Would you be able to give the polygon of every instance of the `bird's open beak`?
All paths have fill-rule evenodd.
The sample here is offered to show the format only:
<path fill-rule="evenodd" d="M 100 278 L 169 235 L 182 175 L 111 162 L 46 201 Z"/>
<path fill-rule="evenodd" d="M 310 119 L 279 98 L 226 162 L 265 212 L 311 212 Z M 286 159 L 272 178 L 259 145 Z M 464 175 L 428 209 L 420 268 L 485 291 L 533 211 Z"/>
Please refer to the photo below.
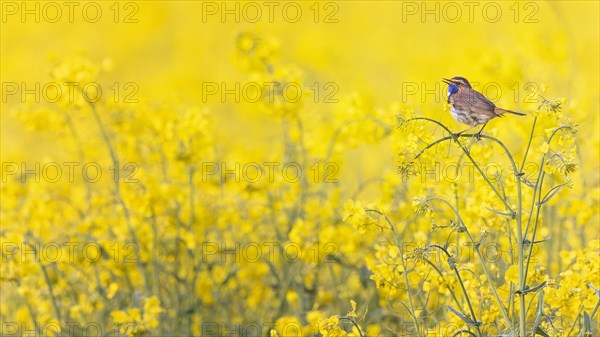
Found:
<path fill-rule="evenodd" d="M 443 79 L 442 78 L 443 82 L 449 85 L 454 85 L 454 82 L 448 79 L 444 78 Z"/>

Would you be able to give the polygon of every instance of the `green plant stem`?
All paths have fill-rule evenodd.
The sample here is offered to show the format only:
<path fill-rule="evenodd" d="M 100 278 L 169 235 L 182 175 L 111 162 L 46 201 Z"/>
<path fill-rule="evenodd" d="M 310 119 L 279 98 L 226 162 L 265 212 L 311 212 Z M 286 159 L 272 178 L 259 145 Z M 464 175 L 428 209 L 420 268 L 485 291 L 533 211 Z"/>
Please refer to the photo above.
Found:
<path fill-rule="evenodd" d="M 525 299 L 526 293 L 522 291 L 526 288 L 527 275 L 531 260 L 531 249 L 525 266 L 525 248 L 527 235 L 531 224 L 533 209 L 537 203 L 537 209 L 531 243 L 531 247 L 533 247 L 539 221 L 539 216 L 542 205 L 541 200 L 543 180 L 544 175 L 543 166 L 546 158 L 546 154 L 543 155 L 539 174 L 534 188 L 534 192 L 530 214 L 525 230 L 523 232 L 523 222 L 522 218 L 523 208 L 522 183 L 523 169 L 530 150 L 537 121 L 537 117 L 535 117 L 531 130 L 528 142 L 520 169 L 518 169 L 514 158 L 506 146 L 501 141 L 496 138 L 481 134 L 481 138 L 486 138 L 496 143 L 502 147 L 512 165 L 516 181 L 517 193 L 517 209 L 515 212 L 508 203 L 507 198 L 502 196 L 481 169 L 472 157 L 468 149 L 458 141 L 458 137 L 472 137 L 475 135 L 454 135 L 446 126 L 435 120 L 424 117 L 417 117 L 406 120 L 406 122 L 413 120 L 422 120 L 433 123 L 442 128 L 451 135 L 439 139 L 429 144 L 415 156 L 415 159 L 428 149 L 447 140 L 454 139 L 464 153 L 475 166 L 482 177 L 487 183 L 509 211 L 516 223 L 517 257 L 518 276 L 519 304 L 519 316 L 518 337 L 526 337 L 526 312 Z M 511 322 L 494 288 L 492 288 L 494 294 L 501 308 L 507 322 Z M 553 138 L 560 130 L 572 128 L 565 125 L 557 128 L 553 131 L 547 142 L 548 146 Z M 454 208 L 447 201 L 437 198 L 447 204 L 455 213 L 465 228 L 466 226 Z M 493 285 L 485 267 L 485 264 L 481 261 L 487 276 L 491 283 Z M 473 244 L 474 241 L 467 229 L 466 231 Z M 479 257 L 480 255 L 478 249 L 476 249 Z"/>
<path fill-rule="evenodd" d="M 512 327 L 512 323 L 506 310 L 495 286 L 493 280 L 481 253 L 478 245 L 474 240 L 462 218 L 458 212 L 449 202 L 444 199 L 437 197 L 432 197 L 427 200 L 437 200 L 442 202 L 448 206 L 453 212 L 457 218 L 459 222 L 464 228 L 467 235 L 470 241 L 473 245 L 485 275 L 489 283 L 494 297 L 501 311 L 507 326 Z"/>
<path fill-rule="evenodd" d="M 44 281 L 45 281 L 48 288 L 49 297 L 50 297 L 52 305 L 55 311 L 56 317 L 60 322 L 62 320 L 62 316 L 58 301 L 57 300 L 51 280 L 46 267 L 43 263 L 43 259 L 39 258 L 39 252 L 36 248 L 36 246 L 26 241 L 23 243 L 30 246 L 35 255 L 35 258 L 38 262 L 41 269 L 44 277 Z"/>
<path fill-rule="evenodd" d="M 86 100 L 92 111 L 92 113 L 100 130 L 103 139 L 113 162 L 113 166 L 115 170 L 119 170 L 119 164 L 117 154 L 113 147 L 106 129 L 99 115 L 94 103 Z M 121 195 L 119 178 L 114 179 L 115 190 L 114 194 L 118 204 L 122 207 L 128 230 L 133 241 L 136 246 L 139 247 L 139 241 L 132 224 L 129 209 L 126 204 Z M 146 270 L 138 256 L 137 260 L 137 265 L 143 277 L 146 289 L 151 293 L 149 278 Z M 83 96 L 84 94 L 82 89 L 80 88 Z"/>
<path fill-rule="evenodd" d="M 541 175 L 539 182 L 540 188 L 540 193 L 538 193 L 538 198 L 534 223 L 532 234 L 530 242 L 530 251 L 528 255 L 527 262 L 525 270 L 525 283 L 527 280 L 528 272 L 530 264 L 533 251 L 533 245 L 535 244 L 535 240 L 537 232 L 537 229 L 539 221 L 539 217 L 541 210 L 542 206 L 540 202 L 541 202 L 541 188 L 545 175 Z M 532 200 L 532 204 L 535 204 L 535 191 L 534 193 L 534 199 Z M 531 220 L 531 214 L 530 217 Z M 528 223 L 529 226 L 529 220 Z"/>
<path fill-rule="evenodd" d="M 461 143 L 457 141 L 459 146 L 475 166 L 481 175 L 512 215 L 516 221 L 518 266 L 518 289 L 522 291 L 525 287 L 524 252 L 524 246 L 522 222 L 522 193 L 521 184 L 522 174 L 517 168 L 514 158 L 504 143 L 494 137 L 481 134 L 481 138 L 486 138 L 496 143 L 502 147 L 511 163 L 513 168 L 514 175 L 516 179 L 517 193 L 517 211 L 515 212 L 510 206 L 505 198 L 501 196 L 496 187 L 492 184 L 472 157 L 469 152 Z M 520 337 L 525 337 L 526 331 L 525 293 L 519 292 L 519 304 L 520 310 L 518 331 Z M 448 132 L 453 135 L 448 137 L 444 137 L 444 139 L 456 139 L 455 137 L 449 129 L 439 122 L 429 118 L 423 117 L 410 118 L 410 120 L 423 120 L 431 122 L 441 127 Z M 430 144 L 416 156 L 418 156 L 433 145 Z M 459 135 L 462 137 L 472 136 L 474 135 Z M 508 317 L 506 314 L 505 319 L 509 322 Z M 498 297 L 499 304 L 503 307 Z M 431 144 L 441 143 L 437 141 Z"/>
<path fill-rule="evenodd" d="M 450 268 L 455 272 L 457 279 L 458 280 L 466 300 L 472 319 L 474 323 L 478 323 L 478 321 L 472 305 L 467 291 L 464 285 L 464 283 L 460 274 L 459 269 L 455 266 Z M 443 247 L 436 244 L 430 246 L 434 247 L 439 249 L 443 251 L 447 256 L 449 259 L 452 255 Z M 479 334 L 479 336 L 483 336 L 482 332 L 479 326 L 479 325 L 476 324 L 476 328 Z"/>
<path fill-rule="evenodd" d="M 355 326 L 359 333 L 360 337 L 364 337 L 364 336 L 360 328 L 357 323 L 352 317 L 346 316 L 340 316 L 339 319 L 342 320 L 347 320 L 349 321 Z"/>
<path fill-rule="evenodd" d="M 396 245 L 400 251 L 400 255 L 403 268 L 403 273 L 404 279 L 407 289 L 407 294 L 409 302 L 410 309 L 410 313 L 416 330 L 418 334 L 420 330 L 418 322 L 414 314 L 415 311 L 412 299 L 412 295 L 410 289 L 410 285 L 406 266 L 406 262 L 404 257 L 404 253 L 401 241 L 394 225 L 384 212 L 377 210 L 371 209 L 367 209 L 367 210 L 378 214 L 384 217 L 387 223 L 389 224 L 395 239 Z"/>
<path fill-rule="evenodd" d="M 579 321 L 580 316 L 581 318 L 581 314 L 584 308 L 583 303 L 580 307 L 578 314 L 574 320 L 566 336 L 569 337 L 571 336 L 571 332 L 572 333 L 575 326 Z"/>
<path fill-rule="evenodd" d="M 525 233 L 525 238 L 526 238 L 530 227 L 532 216 L 534 206 L 536 208 L 536 212 L 533 223 L 533 229 L 532 236 L 530 242 L 530 252 L 528 256 L 526 267 L 525 266 L 524 284 L 526 284 L 528 272 L 531 260 L 533 248 L 537 232 L 537 228 L 539 223 L 539 217 L 541 210 L 542 206 L 542 194 L 543 182 L 546 175 L 544 171 L 544 163 L 546 159 L 546 154 L 544 154 L 541 160 L 540 167 L 536 184 L 534 187 L 534 192 L 532 198 L 532 202 L 530 210 L 530 216 L 527 222 Z M 547 144 L 549 145 L 556 134 L 560 131 L 564 129 L 570 129 L 570 126 L 562 126 L 555 129 L 552 133 L 548 139 Z M 537 203 L 536 200 L 536 195 L 537 197 Z"/>
<path fill-rule="evenodd" d="M 413 318 L 413 322 L 415 326 L 417 332 L 419 333 L 419 325 L 417 320 L 414 314 L 415 311 L 412 296 L 412 294 L 410 290 L 410 283 L 408 278 L 408 274 L 407 270 L 406 261 L 404 257 L 404 250 L 402 247 L 398 247 L 400 248 L 400 255 L 403 268 L 403 273 L 405 284 L 407 288 L 407 292 L 409 303 Z M 397 245 L 401 245 L 401 243 L 397 241 Z"/>
<path fill-rule="evenodd" d="M 524 252 L 525 244 L 523 239 L 522 216 L 522 201 L 521 174 L 515 171 L 518 197 L 517 196 L 518 208 L 516 216 L 517 241 L 518 245 L 517 247 L 518 277 L 518 283 L 519 281 L 518 290 L 525 290 L 525 278 L 526 272 L 524 268 Z M 526 337 L 526 311 L 525 298 L 526 294 L 523 292 L 519 292 L 519 304 L 520 308 L 519 317 L 519 337 Z"/>
<path fill-rule="evenodd" d="M 520 169 L 520 172 L 524 172 L 523 171 L 530 148 L 533 138 L 534 131 L 535 129 L 538 117 L 536 116 L 535 115 L 531 130 L 527 145 L 523 158 Z"/>
<path fill-rule="evenodd" d="M 594 320 L 593 319 L 593 318 L 600 307 L 600 299 L 599 299 L 596 304 L 590 315 L 590 319 Z"/>
<path fill-rule="evenodd" d="M 62 315 L 59 307 L 58 302 L 54 293 L 52 282 L 50 279 L 47 269 L 43 264 L 43 263 L 40 259 L 40 263 L 39 263 L 43 273 L 45 281 L 48 287 L 48 289 L 52 304 L 55 310 L 55 312 L 57 316 L 58 321 L 62 321 Z"/>
<path fill-rule="evenodd" d="M 433 264 L 430 260 L 426 259 L 425 260 L 439 275 L 445 282 L 446 280 L 446 278 L 438 267 Z M 455 303 L 460 310 L 461 311 L 463 311 L 462 306 L 453 290 L 452 291 L 449 287 L 450 292 Z"/>
<path fill-rule="evenodd" d="M 466 333 L 471 335 L 473 336 L 477 336 L 477 335 L 473 333 L 473 332 L 469 330 L 463 330 L 465 329 L 461 330 L 460 330 L 453 334 L 451 337 L 455 337 L 461 335 L 462 333 Z"/>
<path fill-rule="evenodd" d="M 461 149 L 474 165 L 482 177 L 488 184 L 496 195 L 503 203 L 510 213 L 514 215 L 515 212 L 505 199 L 487 177 L 479 166 L 472 157 L 468 149 L 464 147 L 458 140 L 457 143 Z M 423 117 L 416 117 L 409 120 L 425 120 L 434 123 L 442 128 L 453 136 L 447 136 L 437 140 L 429 144 L 416 155 L 415 159 L 428 149 L 435 145 L 447 140 L 457 139 L 455 135 L 444 125 L 432 119 Z M 502 147 L 512 163 L 515 172 L 517 172 L 514 159 L 504 144 L 500 141 L 497 138 L 485 135 L 480 135 L 480 137 L 494 141 Z M 473 137 L 477 134 L 463 134 L 459 137 Z"/>

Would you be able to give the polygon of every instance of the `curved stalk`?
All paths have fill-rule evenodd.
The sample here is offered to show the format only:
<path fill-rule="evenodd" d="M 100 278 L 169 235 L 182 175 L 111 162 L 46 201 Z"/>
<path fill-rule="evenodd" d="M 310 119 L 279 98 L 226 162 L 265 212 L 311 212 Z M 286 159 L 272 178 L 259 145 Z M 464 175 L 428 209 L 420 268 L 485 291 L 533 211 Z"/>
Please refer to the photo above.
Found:
<path fill-rule="evenodd" d="M 478 323 L 478 321 L 472 305 L 467 291 L 459 271 L 457 267 L 450 267 L 455 273 L 464 295 L 468 305 L 472 320 L 475 323 Z M 436 244 L 434 244 L 429 247 L 437 248 L 444 252 L 449 259 L 451 256 L 447 250 L 448 249 Z M 476 324 L 476 328 L 479 334 L 479 336 L 483 336 L 480 326 Z"/>
<path fill-rule="evenodd" d="M 417 320 L 414 316 L 415 311 L 411 293 L 410 290 L 410 283 L 408 277 L 405 258 L 404 257 L 404 253 L 402 245 L 398 234 L 393 223 L 391 221 L 386 214 L 380 211 L 372 209 L 367 209 L 367 211 L 375 212 L 375 213 L 379 214 L 384 217 L 386 221 L 390 226 L 396 242 L 396 246 L 399 248 L 403 271 L 404 280 L 407 288 L 407 294 L 409 302 L 411 316 L 413 320 L 413 323 L 417 332 L 419 332 L 419 325 Z"/>
<path fill-rule="evenodd" d="M 481 264 L 492 291 L 492 293 L 498 305 L 501 310 L 503 317 L 507 325 L 508 326 L 512 327 L 512 323 L 500 297 L 494 284 L 490 273 L 480 252 L 479 247 L 472 236 L 462 218 L 458 212 L 450 203 L 445 200 L 441 198 L 436 197 L 432 197 L 427 200 L 437 200 L 442 202 L 448 206 L 453 212 L 456 216 L 459 222 L 463 227 L 471 243 L 474 247 L 476 253 Z"/>

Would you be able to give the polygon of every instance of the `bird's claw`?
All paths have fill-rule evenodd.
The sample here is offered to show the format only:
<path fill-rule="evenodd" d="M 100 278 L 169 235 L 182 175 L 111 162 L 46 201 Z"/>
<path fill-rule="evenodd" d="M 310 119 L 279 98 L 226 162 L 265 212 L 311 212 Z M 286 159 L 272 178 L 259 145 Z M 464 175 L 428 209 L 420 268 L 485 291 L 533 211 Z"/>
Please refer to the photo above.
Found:
<path fill-rule="evenodd" d="M 476 137 L 477 141 L 480 141 L 481 139 L 481 132 L 479 132 L 475 134 L 475 139 Z"/>

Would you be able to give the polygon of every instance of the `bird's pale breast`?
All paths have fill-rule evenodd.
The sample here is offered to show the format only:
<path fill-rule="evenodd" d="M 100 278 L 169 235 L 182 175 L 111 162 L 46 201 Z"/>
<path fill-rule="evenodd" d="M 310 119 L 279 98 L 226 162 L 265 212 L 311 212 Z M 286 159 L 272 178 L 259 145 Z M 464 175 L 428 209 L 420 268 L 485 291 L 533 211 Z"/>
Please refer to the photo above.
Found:
<path fill-rule="evenodd" d="M 456 107 L 452 104 L 450 111 L 453 118 L 458 122 L 472 126 L 478 125 L 479 124 L 470 110 L 461 109 Z"/>

